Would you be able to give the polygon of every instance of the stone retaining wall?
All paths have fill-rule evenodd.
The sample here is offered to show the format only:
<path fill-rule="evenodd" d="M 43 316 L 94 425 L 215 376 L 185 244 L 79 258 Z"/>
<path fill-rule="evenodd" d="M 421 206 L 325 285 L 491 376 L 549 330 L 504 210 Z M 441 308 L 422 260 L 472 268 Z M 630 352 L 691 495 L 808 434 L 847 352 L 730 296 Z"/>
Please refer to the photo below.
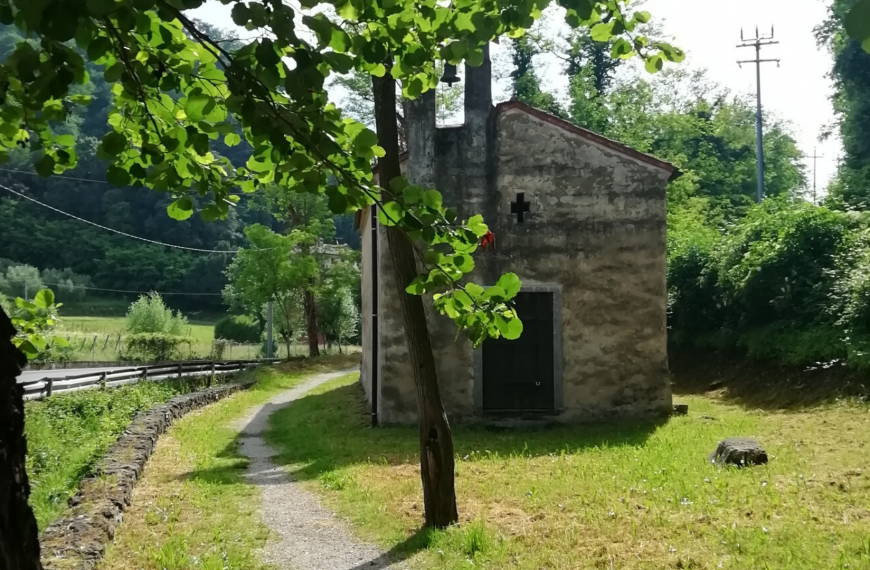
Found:
<path fill-rule="evenodd" d="M 116 528 L 121 523 L 124 511 L 130 504 L 134 485 L 142 474 L 147 460 L 153 452 L 158 439 L 175 420 L 190 412 L 219 400 L 253 384 L 249 382 L 244 384 L 222 385 L 203 391 L 176 397 L 137 415 L 126 430 L 95 467 L 91 475 L 82 481 L 78 492 L 70 501 L 71 512 L 49 525 L 43 532 L 40 539 L 42 564 L 46 570 L 92 570 L 103 556 L 106 544 L 113 540 Z"/>

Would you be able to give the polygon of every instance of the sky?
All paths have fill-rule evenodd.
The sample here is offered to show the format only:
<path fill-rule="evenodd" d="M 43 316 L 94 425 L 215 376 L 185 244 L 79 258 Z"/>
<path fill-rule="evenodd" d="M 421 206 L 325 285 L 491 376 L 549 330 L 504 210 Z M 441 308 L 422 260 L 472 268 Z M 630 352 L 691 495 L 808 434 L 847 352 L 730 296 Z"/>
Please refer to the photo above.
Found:
<path fill-rule="evenodd" d="M 826 185 L 835 172 L 841 146 L 836 137 L 820 143 L 818 138 L 825 126 L 834 122 L 834 116 L 830 98 L 832 91 L 831 83 L 827 76 L 831 66 L 831 56 L 826 50 L 817 48 L 812 29 L 825 19 L 830 0 L 664 0 L 646 0 L 643 7 L 657 20 L 662 22 L 665 34 L 672 37 L 672 42 L 687 52 L 687 61 L 680 65 L 690 68 L 707 68 L 710 78 L 738 93 L 755 93 L 756 77 L 754 64 L 738 66 L 736 61 L 754 59 L 755 48 L 739 48 L 741 27 L 747 37 L 754 37 L 756 25 L 762 34 L 769 34 L 773 25 L 777 44 L 762 49 L 763 59 L 781 59 L 780 68 L 774 63 L 762 65 L 762 101 L 765 111 L 789 122 L 800 149 L 809 157 L 814 154 L 814 147 L 822 157 L 817 160 L 818 195 L 823 195 Z M 223 28 L 235 28 L 230 16 L 230 7 L 213 0 L 194 12 L 195 17 Z M 540 71 L 544 89 L 564 90 L 564 75 L 557 65 L 545 65 Z M 805 160 L 810 187 L 813 179 L 813 159 Z"/>

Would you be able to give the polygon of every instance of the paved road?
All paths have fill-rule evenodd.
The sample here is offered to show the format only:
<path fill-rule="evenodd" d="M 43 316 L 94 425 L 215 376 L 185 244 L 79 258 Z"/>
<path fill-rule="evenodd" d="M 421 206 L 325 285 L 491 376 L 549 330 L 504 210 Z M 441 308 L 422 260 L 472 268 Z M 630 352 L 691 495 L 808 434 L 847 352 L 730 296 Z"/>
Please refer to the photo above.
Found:
<path fill-rule="evenodd" d="M 122 367 L 108 367 L 86 368 L 70 368 L 51 370 L 26 370 L 18 377 L 18 382 L 27 382 L 34 381 L 49 377 L 54 378 L 65 378 L 65 377 L 91 373 L 97 374 L 103 372 L 108 372 L 133 368 L 130 366 L 124 366 Z"/>

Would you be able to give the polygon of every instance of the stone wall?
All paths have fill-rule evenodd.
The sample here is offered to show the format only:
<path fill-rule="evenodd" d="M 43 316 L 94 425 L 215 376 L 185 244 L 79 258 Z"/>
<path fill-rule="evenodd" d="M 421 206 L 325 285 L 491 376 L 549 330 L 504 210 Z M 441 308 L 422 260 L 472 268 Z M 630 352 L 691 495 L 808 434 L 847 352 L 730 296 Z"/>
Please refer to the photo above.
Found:
<path fill-rule="evenodd" d="M 498 271 L 513 271 L 522 277 L 524 286 L 557 285 L 562 293 L 562 355 L 565 419 L 593 420 L 666 414 L 672 407 L 668 374 L 666 340 L 666 188 L 670 172 L 580 136 L 525 111 L 507 108 L 498 113 L 498 166 L 499 212 L 494 232 L 500 237 L 495 264 Z M 509 207 L 519 191 L 533 204 L 524 224 L 518 224 Z"/>
<path fill-rule="evenodd" d="M 44 531 L 40 539 L 42 550 L 42 563 L 47 570 L 92 570 L 103 556 L 106 544 L 113 540 L 116 528 L 121 523 L 124 510 L 130 505 L 133 489 L 156 445 L 158 439 L 174 421 L 190 412 L 219 400 L 253 384 L 254 383 L 222 385 L 203 391 L 176 397 L 139 414 L 94 469 L 92 474 L 81 483 L 79 492 L 70 500 L 71 510 L 68 515 L 51 523 Z"/>
<path fill-rule="evenodd" d="M 472 281 L 490 286 L 505 272 L 517 272 L 526 287 L 559 291 L 562 328 L 557 335 L 561 353 L 560 419 L 578 422 L 668 414 L 671 408 L 666 349 L 666 186 L 674 168 L 511 101 L 493 110 L 486 98 L 466 100 L 466 125 L 432 130 L 432 146 L 424 135 L 433 118 L 413 107 L 408 113 L 409 129 L 419 133 L 410 138 L 408 176 L 414 182 L 436 186 L 444 195 L 444 203 L 456 208 L 461 219 L 481 213 L 496 236 L 496 251 L 478 252 Z M 415 423 L 416 395 L 405 344 L 398 295 L 406 293 L 393 282 L 392 268 L 383 238 L 379 266 L 382 281 L 380 289 L 381 363 L 380 417 L 383 423 Z M 428 314 L 442 396 L 451 419 L 467 420 L 479 417 L 481 374 L 468 340 L 457 336 L 453 322 L 444 316 Z M 518 192 L 523 192 L 532 209 L 523 225 L 509 212 Z M 475 70 L 466 70 L 469 85 L 476 82 Z"/>

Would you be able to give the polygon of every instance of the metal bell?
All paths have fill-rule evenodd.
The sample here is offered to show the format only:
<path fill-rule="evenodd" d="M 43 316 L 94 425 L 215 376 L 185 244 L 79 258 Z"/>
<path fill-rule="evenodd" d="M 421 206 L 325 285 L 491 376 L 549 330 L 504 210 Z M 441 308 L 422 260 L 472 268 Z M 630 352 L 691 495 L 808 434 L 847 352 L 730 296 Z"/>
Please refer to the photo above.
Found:
<path fill-rule="evenodd" d="M 460 79 L 457 73 L 457 68 L 454 64 L 445 63 L 442 77 L 441 82 L 445 83 L 451 86 L 455 83 L 459 83 Z"/>

